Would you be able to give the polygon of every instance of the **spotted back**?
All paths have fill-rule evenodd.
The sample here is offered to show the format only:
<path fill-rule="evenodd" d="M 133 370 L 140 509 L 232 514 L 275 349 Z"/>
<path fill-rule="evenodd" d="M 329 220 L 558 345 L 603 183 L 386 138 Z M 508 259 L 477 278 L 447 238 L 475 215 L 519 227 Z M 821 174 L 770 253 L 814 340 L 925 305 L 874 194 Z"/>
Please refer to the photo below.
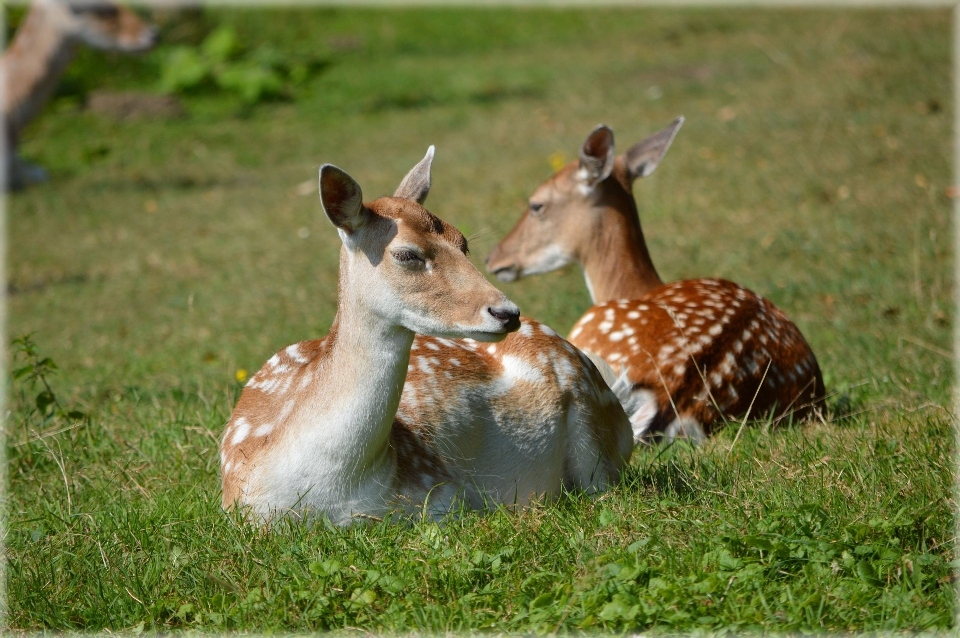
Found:
<path fill-rule="evenodd" d="M 643 395 L 642 407 L 630 416 L 637 440 L 682 436 L 700 440 L 726 419 L 764 416 L 804 418 L 823 396 L 823 382 L 816 358 L 796 326 L 769 301 L 732 282 L 719 279 L 702 279 L 673 282 L 659 287 L 637 299 L 612 301 L 592 307 L 576 324 L 569 335 L 572 343 L 603 358 L 619 373 L 627 375 L 635 393 Z"/>

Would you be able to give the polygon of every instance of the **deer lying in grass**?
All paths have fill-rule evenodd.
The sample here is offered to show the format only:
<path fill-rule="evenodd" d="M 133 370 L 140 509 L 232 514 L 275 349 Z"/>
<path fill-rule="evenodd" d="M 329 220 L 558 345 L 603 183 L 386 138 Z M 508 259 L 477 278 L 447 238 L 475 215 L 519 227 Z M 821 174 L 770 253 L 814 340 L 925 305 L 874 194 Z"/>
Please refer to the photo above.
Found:
<path fill-rule="evenodd" d="M 664 284 L 654 266 L 645 242 L 631 188 L 634 181 L 655 171 L 684 120 L 680 117 L 668 127 L 615 157 L 613 131 L 602 124 L 587 137 L 578 160 L 565 166 L 535 190 L 521 219 L 488 256 L 487 268 L 503 281 L 554 270 L 574 261 L 581 266 L 594 304 L 574 326 L 569 338 L 574 345 L 605 360 L 616 374 L 626 375 L 632 387 L 629 411 L 636 441 L 682 436 L 701 441 L 722 419 L 746 415 L 803 418 L 823 396 L 823 384 L 817 360 L 796 326 L 769 301 L 734 283 L 720 279 L 694 279 Z"/>
<path fill-rule="evenodd" d="M 132 11 L 109 2 L 86 2 L 70 4 L 57 0 L 34 0 L 10 45 L 0 58 L 0 76 L 4 86 L 3 101 L 6 138 L 4 152 L 8 188 L 15 189 L 46 180 L 46 171 L 19 158 L 16 151 L 21 133 L 27 124 L 38 115 L 54 91 L 63 73 L 73 57 L 77 46 L 82 43 L 97 49 L 133 52 L 149 49 L 156 43 L 157 29 L 142 20 Z"/>
<path fill-rule="evenodd" d="M 320 168 L 320 200 L 342 239 L 338 310 L 329 334 L 323 339 L 298 343 L 278 352 L 247 384 L 226 427 L 221 445 L 224 508 L 243 507 L 254 520 L 268 520 L 288 513 L 309 518 L 320 514 L 337 524 L 348 524 L 359 516 L 381 516 L 392 509 L 425 510 L 437 517 L 460 505 L 475 508 L 499 504 L 522 506 L 537 498 L 555 496 L 564 488 L 599 491 L 615 483 L 633 448 L 629 422 L 616 397 L 586 357 L 544 325 L 519 317 L 518 309 L 469 262 L 464 235 L 423 208 L 429 184 L 433 147 L 405 178 L 394 195 L 363 204 L 360 186 L 342 170 L 328 164 Z"/>

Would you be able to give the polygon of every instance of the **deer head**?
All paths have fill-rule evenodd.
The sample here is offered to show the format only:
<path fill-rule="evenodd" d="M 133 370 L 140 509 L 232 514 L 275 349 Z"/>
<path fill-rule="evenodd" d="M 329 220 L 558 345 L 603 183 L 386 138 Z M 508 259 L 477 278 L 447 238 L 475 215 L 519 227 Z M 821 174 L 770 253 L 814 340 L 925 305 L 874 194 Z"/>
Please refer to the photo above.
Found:
<path fill-rule="evenodd" d="M 612 249 L 609 235 L 631 232 L 627 227 L 636 226 L 635 233 L 639 233 L 636 207 L 632 194 L 632 184 L 637 178 L 651 175 L 665 155 L 684 119 L 680 116 L 670 126 L 633 146 L 622 155 L 616 157 L 613 131 L 605 125 L 598 126 L 588 135 L 579 152 L 579 159 L 563 167 L 536 189 L 530 198 L 528 208 L 514 227 L 492 251 L 487 260 L 487 269 L 503 281 L 512 281 L 524 276 L 549 272 L 573 262 L 583 265 L 605 252 L 608 256 Z M 641 236 L 625 238 L 635 243 L 643 240 Z"/>
<path fill-rule="evenodd" d="M 72 41 L 85 44 L 96 49 L 126 52 L 136 52 L 150 49 L 156 44 L 158 32 L 156 27 L 146 22 L 130 9 L 108 1 L 94 0 L 83 2 L 65 3 L 58 0 L 41 0 L 56 20 L 64 34 Z"/>
<path fill-rule="evenodd" d="M 342 241 L 340 294 L 342 303 L 357 303 L 393 325 L 399 325 L 413 332 L 440 337 L 471 338 L 481 341 L 498 341 L 519 328 L 519 310 L 504 294 L 489 283 L 467 257 L 467 240 L 458 230 L 430 213 L 422 205 L 430 188 L 430 167 L 435 149 L 431 146 L 423 160 L 408 173 L 392 197 L 384 197 L 364 205 L 360 185 L 339 168 L 325 163 L 320 169 L 320 198 L 326 215 L 337 228 Z"/>

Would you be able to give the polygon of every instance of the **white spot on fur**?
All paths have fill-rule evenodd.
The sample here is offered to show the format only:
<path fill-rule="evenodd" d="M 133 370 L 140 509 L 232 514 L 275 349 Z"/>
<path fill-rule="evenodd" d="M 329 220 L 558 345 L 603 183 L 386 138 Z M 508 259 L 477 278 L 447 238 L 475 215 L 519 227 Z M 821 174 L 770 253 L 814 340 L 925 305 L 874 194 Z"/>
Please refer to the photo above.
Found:
<path fill-rule="evenodd" d="M 249 422 L 243 416 L 237 419 L 235 426 L 235 430 L 231 442 L 233 445 L 237 445 L 243 441 L 249 434 L 251 427 Z"/>
<path fill-rule="evenodd" d="M 601 332 L 606 333 L 612 328 L 613 324 L 612 320 L 606 320 L 599 324 L 598 328 Z"/>
<path fill-rule="evenodd" d="M 286 354 L 293 359 L 296 363 L 303 364 L 308 362 L 308 359 L 301 354 L 299 344 L 294 344 L 286 347 Z"/>
<path fill-rule="evenodd" d="M 254 432 L 254 436 L 258 437 L 262 437 L 267 435 L 271 433 L 275 427 L 273 423 L 266 423 L 259 426 Z"/>
<path fill-rule="evenodd" d="M 714 324 L 708 329 L 708 333 L 713 336 L 717 336 L 721 333 L 723 329 L 722 325 Z"/>
<path fill-rule="evenodd" d="M 551 337 L 556 335 L 557 333 L 547 325 L 540 324 L 541 331 L 546 335 Z"/>
<path fill-rule="evenodd" d="M 560 359 L 556 365 L 556 370 L 558 378 L 558 384 L 563 391 L 565 391 L 571 386 L 571 380 L 576 376 L 576 369 L 570 361 L 566 359 Z"/>
<path fill-rule="evenodd" d="M 729 376 L 733 371 L 736 364 L 736 360 L 731 352 L 726 352 L 723 361 L 721 362 L 719 370 L 721 374 L 725 376 Z"/>
<path fill-rule="evenodd" d="M 514 379 L 526 381 L 533 383 L 540 383 L 545 381 L 543 374 L 537 369 L 518 357 L 511 355 L 504 355 L 501 360 L 506 375 Z"/>

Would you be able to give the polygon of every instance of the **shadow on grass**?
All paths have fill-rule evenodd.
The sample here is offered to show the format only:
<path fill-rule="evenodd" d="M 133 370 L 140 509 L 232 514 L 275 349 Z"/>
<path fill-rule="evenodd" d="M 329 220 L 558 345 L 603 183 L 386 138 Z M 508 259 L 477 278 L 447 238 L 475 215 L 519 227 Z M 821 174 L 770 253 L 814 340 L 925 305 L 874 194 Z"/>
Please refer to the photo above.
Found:
<path fill-rule="evenodd" d="M 116 175 L 100 177 L 91 180 L 90 187 L 95 190 L 104 190 L 117 192 L 141 191 L 150 192 L 173 191 L 187 192 L 192 191 L 203 191 L 218 187 L 224 187 L 242 185 L 248 185 L 257 178 L 251 173 L 224 175 L 202 175 L 172 172 L 168 174 L 157 174 L 153 176 L 147 176 L 139 174 L 129 175 Z"/>
<path fill-rule="evenodd" d="M 733 482 L 735 473 L 730 463 L 685 441 L 676 441 L 670 444 L 659 447 L 638 448 L 635 452 L 635 462 L 625 471 L 624 484 L 628 491 L 653 492 L 659 498 L 674 499 L 686 503 L 697 501 L 706 493 L 724 492 Z"/>
<path fill-rule="evenodd" d="M 544 89 L 534 86 L 505 86 L 498 84 L 492 84 L 463 95 L 440 95 L 425 91 L 406 91 L 391 95 L 382 95 L 373 100 L 364 110 L 369 113 L 381 113 L 391 111 L 413 110 L 461 103 L 467 105 L 475 105 L 480 106 L 497 104 L 508 100 L 541 99 L 544 95 Z"/>

